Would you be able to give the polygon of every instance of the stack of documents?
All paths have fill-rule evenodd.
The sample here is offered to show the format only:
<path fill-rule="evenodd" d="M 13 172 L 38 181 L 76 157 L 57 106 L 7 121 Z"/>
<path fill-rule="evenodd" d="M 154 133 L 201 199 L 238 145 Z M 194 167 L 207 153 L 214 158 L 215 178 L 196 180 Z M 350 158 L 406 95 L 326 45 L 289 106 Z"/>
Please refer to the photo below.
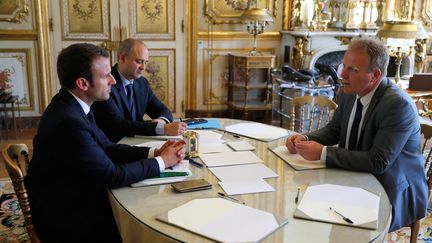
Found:
<path fill-rule="evenodd" d="M 220 180 L 219 184 L 228 195 L 248 194 L 250 193 L 269 192 L 274 191 L 274 188 L 265 181 L 264 178 L 271 178 L 278 177 L 278 175 L 262 163 L 256 164 L 251 164 L 231 166 L 213 167 L 208 169 Z"/>
<path fill-rule="evenodd" d="M 285 129 L 277 127 L 259 123 L 240 123 L 238 124 L 232 125 L 225 127 L 225 130 L 232 133 L 237 134 L 251 138 L 252 138 L 267 142 L 284 137 L 289 135 L 289 131 Z"/>
<path fill-rule="evenodd" d="M 276 230 L 288 221 L 285 219 L 278 219 L 272 214 L 267 212 L 219 198 L 207 198 L 205 199 L 195 199 L 156 217 L 159 220 L 176 226 L 214 240 L 218 242 L 258 242 Z"/>
<path fill-rule="evenodd" d="M 278 146 L 278 147 L 270 149 L 273 152 L 279 157 L 287 163 L 296 170 L 302 170 L 313 169 L 326 168 L 326 167 L 325 163 L 319 160 L 311 161 L 305 159 L 301 156 L 298 154 L 291 154 L 286 147 L 287 146 Z"/>
<path fill-rule="evenodd" d="M 352 226 L 371 229 L 377 229 L 378 224 L 379 206 L 380 196 L 358 187 L 352 187 L 328 184 L 309 186 L 305 192 L 294 214 L 295 217 L 319 221 Z"/>
<path fill-rule="evenodd" d="M 231 151 L 232 152 L 219 153 L 205 154 L 201 154 L 200 157 L 203 162 L 209 167 L 222 166 L 227 166 L 245 164 L 262 163 L 263 161 L 252 152 L 250 151 L 235 152 Z"/>
<path fill-rule="evenodd" d="M 187 175 L 169 177 L 165 177 L 159 178 L 160 177 L 155 178 L 151 178 L 147 179 L 131 184 L 131 187 L 136 187 L 154 185 L 165 184 L 177 182 L 182 181 L 192 176 L 192 172 L 190 170 L 189 165 L 189 161 L 187 160 L 183 160 L 183 161 L 175 166 L 169 169 L 166 169 L 161 173 L 166 172 L 170 173 L 173 172 L 187 172 Z"/>

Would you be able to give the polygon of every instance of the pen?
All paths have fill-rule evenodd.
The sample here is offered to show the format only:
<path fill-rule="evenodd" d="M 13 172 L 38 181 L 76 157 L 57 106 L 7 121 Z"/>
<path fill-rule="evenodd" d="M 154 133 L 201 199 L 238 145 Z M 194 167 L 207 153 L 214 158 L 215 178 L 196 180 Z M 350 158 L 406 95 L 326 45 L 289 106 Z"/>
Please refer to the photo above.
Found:
<path fill-rule="evenodd" d="M 332 208 L 330 206 L 329 209 L 333 211 L 337 214 L 343 218 L 343 220 L 347 222 L 348 223 L 353 224 L 353 221 L 343 215 Z"/>
<path fill-rule="evenodd" d="M 219 192 L 217 193 L 220 197 L 224 198 L 229 199 L 236 202 L 240 203 L 245 204 L 245 202 L 240 202 L 239 200 L 224 194 L 224 193 Z"/>
<path fill-rule="evenodd" d="M 295 198 L 295 202 L 297 205 L 299 197 L 300 188 L 298 188 L 297 193 Z"/>
<path fill-rule="evenodd" d="M 190 158 L 188 158 L 189 162 L 195 166 L 199 168 L 202 168 L 204 165 L 203 164 L 196 161 Z"/>
<path fill-rule="evenodd" d="M 160 178 L 169 177 L 183 176 L 187 176 L 188 174 L 188 172 L 160 172 L 159 178 L 160 176 Z"/>

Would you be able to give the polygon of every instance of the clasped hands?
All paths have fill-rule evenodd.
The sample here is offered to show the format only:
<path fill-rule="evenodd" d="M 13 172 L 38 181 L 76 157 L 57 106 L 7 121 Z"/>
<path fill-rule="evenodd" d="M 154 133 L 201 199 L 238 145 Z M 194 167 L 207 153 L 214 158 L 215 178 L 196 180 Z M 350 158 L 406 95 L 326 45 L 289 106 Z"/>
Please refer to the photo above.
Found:
<path fill-rule="evenodd" d="M 309 160 L 320 160 L 322 150 L 324 146 L 314 141 L 307 141 L 306 137 L 303 135 L 294 135 L 289 137 L 288 137 L 286 141 L 286 146 L 289 152 L 294 154 L 295 153 L 299 153 L 304 159 Z"/>
<path fill-rule="evenodd" d="M 166 168 L 173 166 L 180 162 L 184 159 L 185 155 L 185 142 L 182 140 L 169 140 L 163 144 L 161 148 L 155 150 L 155 156 L 161 156 L 163 160 Z"/>

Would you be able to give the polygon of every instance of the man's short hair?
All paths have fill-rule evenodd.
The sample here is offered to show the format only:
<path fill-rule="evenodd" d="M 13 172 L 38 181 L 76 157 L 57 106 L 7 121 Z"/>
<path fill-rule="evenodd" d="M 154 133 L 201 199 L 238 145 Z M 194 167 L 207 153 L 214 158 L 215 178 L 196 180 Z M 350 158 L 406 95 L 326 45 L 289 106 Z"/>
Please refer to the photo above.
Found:
<path fill-rule="evenodd" d="M 381 70 L 382 77 L 387 77 L 387 69 L 389 61 L 389 56 L 385 44 L 381 41 L 375 38 L 360 37 L 362 38 L 354 38 L 350 43 L 347 50 L 357 50 L 364 51 L 368 55 L 369 59 L 369 71 L 373 71 L 373 70 L 377 69 Z"/>
<path fill-rule="evenodd" d="M 129 56 L 133 47 L 137 44 L 143 45 L 146 49 L 147 47 L 141 40 L 130 38 L 123 40 L 120 44 L 118 50 L 118 55 L 123 54 L 126 56 Z"/>
<path fill-rule="evenodd" d="M 86 78 L 92 84 L 93 82 L 92 77 L 93 79 L 91 68 L 94 60 L 98 57 L 104 57 L 109 58 L 109 54 L 107 50 L 90 43 L 78 43 L 69 46 L 63 49 L 58 56 L 57 61 L 57 72 L 60 82 L 62 88 L 72 89 L 75 88 L 76 80 L 80 78 Z"/>

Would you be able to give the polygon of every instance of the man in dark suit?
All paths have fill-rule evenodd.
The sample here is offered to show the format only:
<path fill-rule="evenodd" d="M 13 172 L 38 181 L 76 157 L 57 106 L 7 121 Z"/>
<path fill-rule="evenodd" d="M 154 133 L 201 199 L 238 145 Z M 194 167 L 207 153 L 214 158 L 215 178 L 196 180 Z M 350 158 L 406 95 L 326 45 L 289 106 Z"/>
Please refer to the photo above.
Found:
<path fill-rule="evenodd" d="M 113 142 L 117 142 L 125 136 L 144 135 L 181 135 L 186 130 L 187 126 L 184 122 L 172 122 L 173 118 L 171 112 L 154 94 L 147 80 L 141 76 L 144 70 L 149 57 L 148 50 L 144 43 L 139 40 L 133 39 L 126 39 L 120 45 L 118 51 L 118 61 L 116 65 L 112 67 L 111 73 L 117 82 L 112 88 L 111 97 L 109 100 L 101 102 L 95 102 L 92 107 L 98 125 Z M 143 118 L 145 114 L 151 117 L 153 121 L 144 121 Z"/>
<path fill-rule="evenodd" d="M 323 160 L 328 167 L 338 167 L 351 170 L 369 172 L 375 175 L 385 189 L 392 205 L 392 220 L 389 231 L 394 231 L 402 227 L 407 226 L 424 217 L 426 212 L 428 192 L 423 165 L 423 159 L 420 150 L 420 126 L 417 110 L 412 100 L 406 93 L 385 77 L 389 58 L 386 47 L 376 39 L 360 38 L 352 40 L 345 54 L 340 68 L 343 87 L 343 92 L 339 98 L 338 107 L 331 121 L 323 128 L 306 135 L 296 135 L 288 138 L 285 144 L 291 153 L 298 153 L 308 160 Z M 339 147 L 333 147 L 336 143 Z"/>
<path fill-rule="evenodd" d="M 58 57 L 57 70 L 62 88 L 54 97 L 41 118 L 38 130 L 33 142 L 34 152 L 25 181 L 29 196 L 34 225 L 38 234 L 43 242 L 122 242 L 112 214 L 106 188 L 122 187 L 147 178 L 159 176 L 160 171 L 181 161 L 184 156 L 184 143 L 171 141 L 166 143 L 159 150 L 112 143 L 96 125 L 90 107 L 94 101 L 108 100 L 111 87 L 116 82 L 111 74 L 108 52 L 92 44 L 74 44 L 62 50 Z"/>

